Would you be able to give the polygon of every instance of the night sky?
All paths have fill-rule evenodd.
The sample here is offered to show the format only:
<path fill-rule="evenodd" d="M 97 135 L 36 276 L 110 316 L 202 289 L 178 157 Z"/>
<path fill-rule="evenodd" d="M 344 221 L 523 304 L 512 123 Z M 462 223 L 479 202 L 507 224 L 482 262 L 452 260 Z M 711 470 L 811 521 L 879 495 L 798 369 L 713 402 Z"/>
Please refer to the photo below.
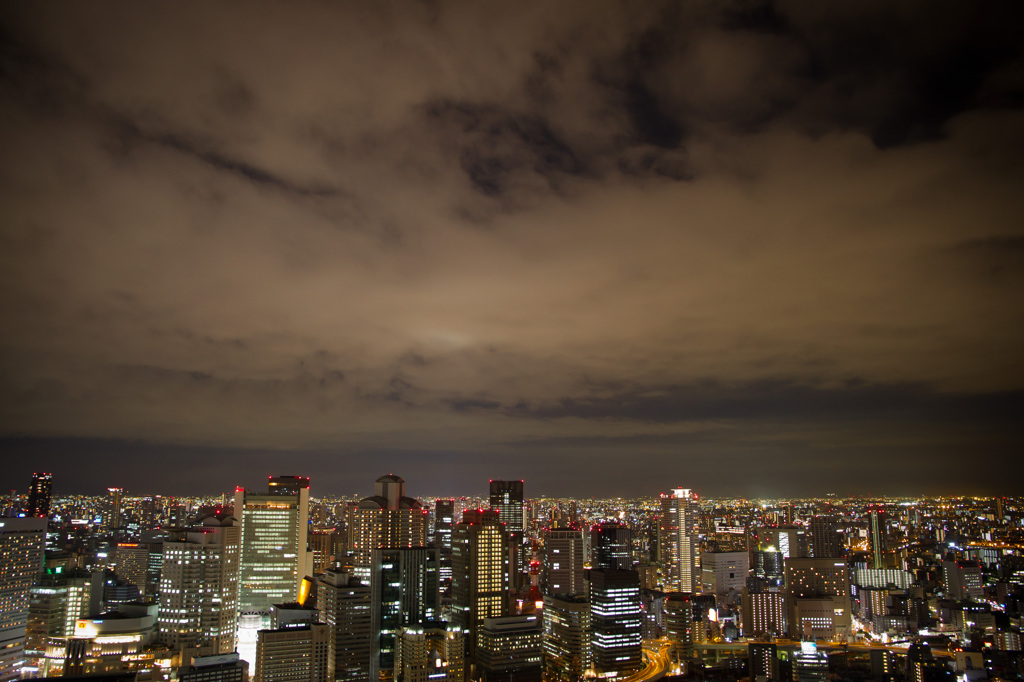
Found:
<path fill-rule="evenodd" d="M 32 470 L 52 470 L 56 492 L 98 493 L 110 484 L 138 493 L 209 493 L 262 485 L 267 473 L 310 475 L 313 495 L 369 493 L 377 475 L 399 473 L 412 495 L 485 493 L 488 478 L 526 478 L 526 495 L 651 496 L 676 485 L 725 496 L 1024 492 L 1024 79 L 1024 4 L 1016 1 L 559 2 L 23 2 L 0 6 L 0 488 L 26 490 Z"/>

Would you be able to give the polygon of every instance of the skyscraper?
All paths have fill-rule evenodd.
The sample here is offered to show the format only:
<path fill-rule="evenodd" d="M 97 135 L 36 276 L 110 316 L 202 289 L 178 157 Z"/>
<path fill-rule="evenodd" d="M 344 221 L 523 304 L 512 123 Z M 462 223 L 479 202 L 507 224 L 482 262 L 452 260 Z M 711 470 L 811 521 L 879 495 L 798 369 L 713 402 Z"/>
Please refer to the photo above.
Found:
<path fill-rule="evenodd" d="M 592 665 L 599 676 L 611 673 L 621 673 L 641 668 L 642 630 L 642 608 L 638 573 L 632 570 L 598 569 L 589 571 L 590 588 Z"/>
<path fill-rule="evenodd" d="M 851 634 L 852 617 L 851 608 L 849 571 L 844 560 L 825 558 L 790 558 L 785 561 L 786 600 L 789 611 L 788 621 L 791 635 L 795 638 L 814 639 L 842 640 Z"/>
<path fill-rule="evenodd" d="M 677 488 L 661 495 L 661 514 L 659 522 L 659 555 L 665 570 L 665 584 L 668 589 L 686 592 L 696 592 L 699 587 L 699 574 L 697 570 L 697 555 L 698 541 L 696 528 L 698 511 L 697 496 L 689 489 Z"/>
<path fill-rule="evenodd" d="M 518 590 L 524 583 L 524 578 L 527 571 L 527 559 L 524 546 L 526 540 L 525 531 L 525 522 L 526 508 L 523 491 L 524 481 L 489 480 L 489 500 L 490 508 L 498 511 L 501 522 L 505 524 L 509 535 L 510 561 L 510 589 Z"/>
<path fill-rule="evenodd" d="M 329 674 L 330 626 L 320 623 L 313 623 L 260 631 L 258 641 L 253 682 L 330 682 Z"/>
<path fill-rule="evenodd" d="M 310 571 L 310 558 L 307 548 L 308 518 L 308 480 L 297 477 L 270 477 L 270 491 L 264 495 L 254 494 L 242 488 L 236 488 L 234 512 L 241 522 L 242 546 L 239 593 L 239 607 L 241 611 L 260 613 L 268 624 L 271 604 L 297 601 L 301 581 Z"/>
<path fill-rule="evenodd" d="M 107 497 L 102 522 L 102 526 L 107 532 L 112 531 L 122 526 L 122 508 L 124 493 L 124 489 L 116 487 L 107 488 Z"/>
<path fill-rule="evenodd" d="M 372 552 L 371 595 L 371 630 L 374 640 L 371 650 L 370 679 L 385 679 L 391 677 L 394 666 L 394 654 L 396 635 L 402 626 L 421 625 L 429 621 L 439 620 L 438 561 L 436 548 L 413 548 L 377 549 Z"/>
<path fill-rule="evenodd" d="M 465 635 L 457 626 L 435 623 L 424 626 L 408 626 L 400 629 L 396 641 L 394 676 L 395 682 L 463 682 L 465 678 Z"/>
<path fill-rule="evenodd" d="M 842 545 L 838 531 L 838 520 L 835 516 L 827 515 L 815 515 L 810 522 L 811 555 L 816 558 L 834 558 L 842 556 Z"/>
<path fill-rule="evenodd" d="M 47 521 L 42 518 L 0 518 L 0 682 L 7 682 L 17 679 L 24 660 L 24 646 L 30 601 L 29 592 L 43 567 L 43 554 Z"/>
<path fill-rule="evenodd" d="M 52 479 L 52 474 L 48 473 L 34 473 L 32 477 L 32 482 L 30 487 L 27 510 L 27 515 L 31 517 L 41 517 L 45 518 L 49 516 L 51 495 Z"/>
<path fill-rule="evenodd" d="M 211 516 L 194 529 L 173 531 L 163 546 L 163 565 L 161 573 L 159 627 L 161 641 L 171 648 L 195 656 L 226 654 L 234 652 L 238 614 L 239 572 L 241 529 L 237 519 L 229 516 L 221 519 Z"/>
<path fill-rule="evenodd" d="M 467 653 L 474 658 L 478 630 L 484 619 L 503 616 L 507 614 L 509 598 L 509 535 L 504 524 L 500 521 L 499 512 L 494 510 L 465 510 L 461 522 L 453 527 L 453 539 L 452 621 L 467 634 Z"/>
<path fill-rule="evenodd" d="M 631 551 L 631 533 L 628 527 L 622 524 L 611 522 L 604 522 L 591 528 L 591 568 L 598 569 L 632 570 L 633 566 Z"/>
<path fill-rule="evenodd" d="M 590 605 L 582 595 L 549 595 L 544 597 L 543 621 L 544 641 L 545 679 L 557 682 L 578 682 L 591 664 L 591 622 Z"/>
<path fill-rule="evenodd" d="M 584 580 L 585 574 L 585 563 L 582 532 L 580 529 L 566 528 L 552 528 L 543 530 L 543 549 L 542 582 L 544 595 L 567 595 L 582 594 L 585 590 Z"/>
<path fill-rule="evenodd" d="M 375 483 L 375 495 L 363 499 L 352 509 L 348 539 L 354 574 L 368 584 L 373 550 L 383 548 L 422 547 L 426 545 L 428 510 L 423 508 L 419 501 L 405 495 L 405 480 L 398 476 L 391 474 L 378 478 Z"/>
<path fill-rule="evenodd" d="M 370 586 L 361 582 L 355 577 L 347 573 L 328 570 L 317 582 L 317 605 L 320 621 L 330 626 L 330 638 L 328 652 L 328 679 L 347 682 L 364 682 L 370 678 L 371 642 L 371 593 Z"/>
<path fill-rule="evenodd" d="M 434 544 L 439 554 L 439 590 L 441 602 L 444 606 L 450 604 L 450 595 L 452 571 L 452 530 L 454 522 L 455 502 L 451 499 L 439 499 L 435 501 L 434 536 Z"/>

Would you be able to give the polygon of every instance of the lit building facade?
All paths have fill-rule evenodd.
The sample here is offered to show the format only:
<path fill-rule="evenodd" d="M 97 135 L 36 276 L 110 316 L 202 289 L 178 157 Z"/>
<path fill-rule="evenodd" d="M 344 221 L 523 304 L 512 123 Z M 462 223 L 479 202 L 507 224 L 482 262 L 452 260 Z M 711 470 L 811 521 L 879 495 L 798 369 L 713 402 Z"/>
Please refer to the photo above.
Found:
<path fill-rule="evenodd" d="M 460 523 L 456 524 L 453 530 L 452 622 L 459 626 L 467 636 L 467 648 L 471 659 L 475 650 L 478 630 L 484 619 L 500 617 L 507 614 L 509 599 L 509 537 L 505 525 L 501 521 L 497 510 L 465 510 Z"/>
<path fill-rule="evenodd" d="M 690 489 L 678 488 L 661 495 L 660 502 L 661 512 L 659 522 L 659 554 L 664 570 L 664 582 L 666 589 L 685 592 L 695 592 L 699 589 L 700 579 L 697 567 L 698 538 L 697 533 L 698 509 L 697 496 Z"/>
<path fill-rule="evenodd" d="M 543 540 L 542 585 L 544 594 L 553 595 L 567 595 L 582 594 L 584 590 L 585 563 L 582 530 L 570 528 L 551 528 L 544 530 L 542 536 Z"/>
<path fill-rule="evenodd" d="M 544 597 L 543 622 L 543 635 L 545 678 L 553 682 L 579 682 L 591 665 L 591 626 L 589 602 L 581 595 L 549 595 Z"/>
<path fill-rule="evenodd" d="M 642 667 L 642 624 L 643 616 L 638 572 L 609 569 L 597 569 L 589 572 L 590 589 L 592 665 L 599 676 L 614 675 L 631 672 Z"/>
<path fill-rule="evenodd" d="M 30 599 L 30 590 L 43 568 L 43 555 L 47 523 L 45 518 L 0 518 L 0 682 L 7 682 L 18 678 L 25 661 L 24 645 L 26 636 Z"/>

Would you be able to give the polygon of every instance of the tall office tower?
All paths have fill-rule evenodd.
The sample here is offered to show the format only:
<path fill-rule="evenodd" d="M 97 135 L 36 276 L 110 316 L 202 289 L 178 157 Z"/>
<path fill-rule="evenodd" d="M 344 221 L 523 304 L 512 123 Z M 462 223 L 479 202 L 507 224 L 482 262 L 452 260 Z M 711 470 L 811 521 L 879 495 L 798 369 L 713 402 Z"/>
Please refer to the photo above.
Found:
<path fill-rule="evenodd" d="M 590 604 L 582 595 L 549 595 L 544 597 L 543 620 L 544 642 L 545 677 L 552 682 L 579 682 L 591 665 L 591 637 Z"/>
<path fill-rule="evenodd" d="M 140 512 L 140 523 L 142 530 L 153 530 L 162 524 L 162 497 L 157 495 L 143 497 L 139 504 Z"/>
<path fill-rule="evenodd" d="M 542 682 L 543 672 L 543 636 L 542 625 L 536 616 L 507 616 L 498 618 L 486 618 L 480 628 L 477 655 L 478 674 L 483 682 L 507 681 L 522 682 Z"/>
<path fill-rule="evenodd" d="M 146 544 L 134 543 L 118 543 L 113 555 L 115 573 L 118 579 L 136 586 L 142 596 L 147 594 L 147 581 L 149 565 L 149 549 Z"/>
<path fill-rule="evenodd" d="M 781 553 L 773 551 L 762 551 L 758 550 L 753 552 L 753 564 L 751 568 L 751 572 L 753 576 L 764 579 L 768 584 L 781 585 L 784 574 L 784 558 Z"/>
<path fill-rule="evenodd" d="M 984 596 L 984 583 L 983 574 L 980 564 L 975 561 L 961 561 L 943 560 L 942 565 L 942 573 L 945 590 L 946 598 L 957 600 L 981 600 Z"/>
<path fill-rule="evenodd" d="M 43 567 L 43 555 L 47 522 L 45 518 L 0 518 L 0 682 L 18 679 L 24 659 L 24 646 L 29 609 L 30 589 L 36 580 Z"/>
<path fill-rule="evenodd" d="M 332 566 L 334 562 L 334 535 L 332 531 L 328 530 L 323 530 L 319 531 L 311 531 L 308 535 L 309 546 L 311 553 L 311 569 L 312 575 L 318 575 L 322 573 Z"/>
<path fill-rule="evenodd" d="M 733 595 L 738 595 L 746 584 L 746 580 L 749 575 L 749 553 L 745 552 L 704 552 L 701 557 L 701 580 L 702 592 L 706 594 L 714 594 L 724 598 Z"/>
<path fill-rule="evenodd" d="M 123 522 L 122 516 L 123 510 L 123 505 L 124 489 L 116 487 L 107 488 L 107 496 L 105 502 L 105 507 L 102 519 L 102 525 L 103 529 L 109 532 L 121 527 Z"/>
<path fill-rule="evenodd" d="M 815 558 L 834 558 L 843 556 L 841 539 L 838 532 L 838 518 L 830 515 L 816 515 L 811 519 L 810 526 L 811 555 Z"/>
<path fill-rule="evenodd" d="M 510 589 L 519 590 L 525 583 L 525 578 L 528 568 L 528 556 L 524 546 L 527 540 L 525 533 L 526 508 L 523 491 L 524 480 L 512 481 L 490 480 L 489 485 L 489 503 L 491 509 L 498 511 L 501 522 L 505 523 L 509 534 L 510 564 Z"/>
<path fill-rule="evenodd" d="M 742 592 L 741 607 L 743 635 L 749 637 L 782 637 L 788 633 L 788 611 L 784 594 L 781 587 L 764 585 L 761 581 L 752 579 Z"/>
<path fill-rule="evenodd" d="M 52 474 L 48 473 L 34 473 L 32 477 L 32 482 L 30 488 L 27 509 L 27 515 L 31 517 L 40 517 L 45 518 L 49 516 L 51 496 L 52 478 Z"/>
<path fill-rule="evenodd" d="M 582 529 L 563 528 L 543 530 L 543 552 L 542 577 L 543 593 L 549 595 L 567 595 L 582 594 L 585 590 L 585 565 Z"/>
<path fill-rule="evenodd" d="M 238 613 L 239 575 L 241 528 L 235 517 L 208 517 L 195 529 L 174 531 L 163 546 L 163 561 L 160 586 L 159 633 L 161 641 L 171 649 L 201 656 L 234 653 Z"/>
<path fill-rule="evenodd" d="M 776 682 L 780 680 L 777 644 L 769 642 L 751 642 L 748 646 L 749 679 L 753 682 Z"/>
<path fill-rule="evenodd" d="M 642 630 L 642 607 L 638 573 L 632 570 L 596 569 L 589 572 L 590 586 L 592 665 L 599 676 L 635 670 L 641 668 Z"/>
<path fill-rule="evenodd" d="M 474 660 L 478 631 L 485 618 L 492 618 L 506 615 L 509 603 L 509 535 L 505 524 L 501 522 L 498 510 L 465 510 L 461 522 L 453 527 L 453 537 L 452 622 L 457 625 L 466 633 L 468 659 Z"/>
<path fill-rule="evenodd" d="M 451 499 L 439 499 L 435 501 L 434 517 L 434 544 L 439 553 L 439 588 L 441 603 L 450 606 L 451 600 L 452 556 L 452 530 L 454 522 L 455 502 Z"/>
<path fill-rule="evenodd" d="M 422 547 L 426 545 L 426 535 L 428 523 L 428 510 L 423 508 L 419 501 L 405 495 L 405 481 L 400 477 L 390 474 L 378 478 L 375 483 L 375 494 L 362 500 L 352 508 L 348 525 L 349 533 L 348 542 L 355 575 L 368 584 L 373 550 L 383 548 Z"/>
<path fill-rule="evenodd" d="M 790 633 L 794 638 L 811 639 L 845 640 L 851 634 L 852 616 L 851 611 L 849 571 L 845 561 L 839 559 L 819 558 L 792 558 L 786 560 L 786 599 L 789 612 L 788 617 Z"/>
<path fill-rule="evenodd" d="M 671 657 L 674 662 L 685 664 L 693 657 L 695 620 L 694 605 L 692 601 L 693 594 L 681 592 L 675 592 L 666 594 L 662 607 L 662 613 L 664 633 L 672 645 Z"/>
<path fill-rule="evenodd" d="M 873 567 L 874 569 L 889 568 L 886 564 L 886 553 L 888 550 L 888 514 L 882 511 L 876 510 L 871 510 L 870 515 L 870 524 L 869 528 Z"/>
<path fill-rule="evenodd" d="M 30 590 L 26 645 L 26 649 L 41 652 L 46 649 L 48 638 L 71 637 L 74 633 L 76 620 L 89 616 L 92 580 L 91 575 L 83 571 L 56 571 L 52 569 L 46 569 Z M 40 674 L 48 674 L 47 670 L 40 669 Z"/>
<path fill-rule="evenodd" d="M 317 623 L 259 631 L 253 682 L 330 682 L 328 665 L 331 631 L 329 625 Z"/>
<path fill-rule="evenodd" d="M 611 522 L 604 522 L 591 528 L 591 568 L 598 569 L 632 570 L 633 566 L 631 547 L 631 533 L 629 528 L 622 524 Z"/>
<path fill-rule="evenodd" d="M 689 489 L 678 488 L 661 495 L 661 513 L 659 523 L 659 555 L 665 570 L 665 584 L 668 589 L 686 592 L 696 592 L 699 587 L 699 574 L 697 570 L 697 559 L 698 539 L 696 530 L 698 509 L 697 496 Z"/>
<path fill-rule="evenodd" d="M 372 552 L 371 593 L 371 632 L 374 638 L 371 648 L 371 657 L 370 679 L 391 679 L 394 664 L 395 639 L 398 631 L 402 626 L 420 625 L 439 618 L 438 563 L 437 548 L 414 548 L 378 549 Z"/>
<path fill-rule="evenodd" d="M 328 656 L 328 679 L 350 682 L 364 682 L 370 679 L 371 637 L 371 590 L 369 584 L 362 583 L 355 577 L 347 573 L 329 570 L 317 580 L 317 605 L 320 621 L 330 626 L 330 636 Z"/>
<path fill-rule="evenodd" d="M 240 487 L 235 490 L 234 515 L 241 520 L 242 546 L 239 592 L 239 609 L 243 612 L 259 613 L 264 625 L 268 623 L 271 604 L 297 601 L 301 580 L 310 572 L 311 562 L 307 547 L 309 490 L 308 479 L 296 477 L 270 477 L 272 485 L 267 495 L 254 494 Z"/>
<path fill-rule="evenodd" d="M 431 679 L 438 682 L 465 682 L 465 663 L 464 659 L 465 641 L 463 632 L 456 626 L 436 623 L 425 626 L 412 626 L 400 628 L 396 641 L 394 675 L 394 682 L 426 682 Z"/>

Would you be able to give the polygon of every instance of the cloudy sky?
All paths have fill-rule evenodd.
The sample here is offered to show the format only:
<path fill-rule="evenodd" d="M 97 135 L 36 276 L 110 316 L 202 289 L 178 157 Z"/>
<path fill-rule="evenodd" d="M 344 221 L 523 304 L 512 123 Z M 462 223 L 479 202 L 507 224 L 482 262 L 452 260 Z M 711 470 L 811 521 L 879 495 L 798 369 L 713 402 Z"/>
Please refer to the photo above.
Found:
<path fill-rule="evenodd" d="M 1018 2 L 778 1 L 584 2 L 5 3 L 0 10 L 0 458 L 0 488 L 26 489 L 32 470 L 53 470 L 58 491 L 214 492 L 259 484 L 268 472 L 311 475 L 315 494 L 366 492 L 381 473 L 400 473 L 412 495 L 482 493 L 488 478 L 526 478 L 528 495 L 651 495 L 678 484 L 714 495 L 961 492 L 1020 493 L 1024 446 L 1024 7 Z"/>

